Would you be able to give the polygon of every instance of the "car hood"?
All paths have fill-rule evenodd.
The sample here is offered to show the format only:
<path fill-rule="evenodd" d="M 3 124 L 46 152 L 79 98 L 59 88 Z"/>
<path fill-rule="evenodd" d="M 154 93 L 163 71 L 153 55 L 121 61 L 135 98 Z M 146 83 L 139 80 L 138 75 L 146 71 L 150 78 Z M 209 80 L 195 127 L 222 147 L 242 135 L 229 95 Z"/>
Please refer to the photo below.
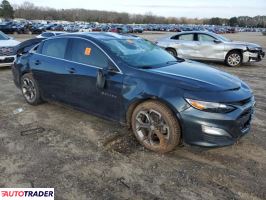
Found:
<path fill-rule="evenodd" d="M 14 40 L 0 40 L 0 47 L 13 47 L 19 44 L 21 42 Z"/>
<path fill-rule="evenodd" d="M 253 43 L 246 42 L 240 41 L 230 41 L 232 42 L 227 42 L 228 44 L 233 45 L 241 45 L 246 46 L 250 48 L 255 48 L 259 47 L 260 49 L 261 46 L 257 44 Z"/>
<path fill-rule="evenodd" d="M 221 71 L 200 63 L 193 61 L 187 60 L 187 61 L 168 66 L 159 68 L 151 69 L 151 72 L 165 76 L 172 79 L 176 82 L 178 86 L 186 90 L 198 91 L 211 92 L 225 91 L 236 90 L 240 89 L 242 82 L 240 79 L 227 73 Z"/>

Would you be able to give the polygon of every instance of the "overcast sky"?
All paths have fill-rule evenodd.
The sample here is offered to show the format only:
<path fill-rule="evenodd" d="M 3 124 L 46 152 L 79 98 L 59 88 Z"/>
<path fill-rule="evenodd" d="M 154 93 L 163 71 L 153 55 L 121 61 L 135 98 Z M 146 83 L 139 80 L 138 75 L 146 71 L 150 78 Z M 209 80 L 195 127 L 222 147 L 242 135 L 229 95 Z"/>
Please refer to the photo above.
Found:
<path fill-rule="evenodd" d="M 218 17 L 227 17 L 249 15 L 247 16 L 266 15 L 266 0 L 61 0 L 63 1 L 55 0 L 27 0 L 38 6 L 42 6 L 56 8 L 80 8 L 102 10 L 133 13 L 136 14 L 144 14 L 148 12 L 152 12 L 153 14 L 162 16 L 185 17 L 196 17 L 200 18 L 217 16 Z M 21 4 L 26 0 L 9 0 L 11 4 Z"/>

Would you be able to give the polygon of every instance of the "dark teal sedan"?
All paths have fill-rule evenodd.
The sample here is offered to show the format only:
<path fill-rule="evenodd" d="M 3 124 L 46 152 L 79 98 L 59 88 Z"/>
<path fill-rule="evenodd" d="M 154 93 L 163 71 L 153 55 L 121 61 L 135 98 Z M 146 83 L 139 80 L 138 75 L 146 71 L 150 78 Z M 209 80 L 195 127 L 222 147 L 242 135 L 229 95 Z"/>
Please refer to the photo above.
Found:
<path fill-rule="evenodd" d="M 20 88 L 25 99 L 29 104 L 37 105 L 45 101 L 54 101 L 69 105 L 80 110 L 122 123 L 131 127 L 138 141 L 147 148 L 161 153 L 171 151 L 179 144 L 184 143 L 209 147 L 223 146 L 233 144 L 242 136 L 249 132 L 255 101 L 251 89 L 242 81 L 236 77 L 199 63 L 174 57 L 164 50 L 150 42 L 135 36 L 112 33 L 77 33 L 75 34 L 66 34 L 50 38 L 41 42 L 28 52 L 18 57 L 12 68 L 15 84 Z"/>

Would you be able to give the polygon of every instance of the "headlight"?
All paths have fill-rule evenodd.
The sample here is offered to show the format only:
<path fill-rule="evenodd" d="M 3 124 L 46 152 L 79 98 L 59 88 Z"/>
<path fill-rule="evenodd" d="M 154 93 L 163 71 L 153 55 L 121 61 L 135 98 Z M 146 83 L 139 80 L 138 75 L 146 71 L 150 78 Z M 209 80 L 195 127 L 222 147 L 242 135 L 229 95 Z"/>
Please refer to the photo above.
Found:
<path fill-rule="evenodd" d="M 236 109 L 234 106 L 218 103 L 211 102 L 207 102 L 195 100 L 189 99 L 186 98 L 186 101 L 193 107 L 199 110 L 206 111 L 206 112 L 223 113 L 227 113 L 232 111 Z"/>

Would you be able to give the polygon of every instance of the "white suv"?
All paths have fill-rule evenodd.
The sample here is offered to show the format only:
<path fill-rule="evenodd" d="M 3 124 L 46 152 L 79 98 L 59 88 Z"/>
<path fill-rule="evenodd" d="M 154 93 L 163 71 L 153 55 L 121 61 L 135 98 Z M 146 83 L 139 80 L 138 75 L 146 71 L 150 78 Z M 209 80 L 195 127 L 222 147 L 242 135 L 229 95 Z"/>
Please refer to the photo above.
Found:
<path fill-rule="evenodd" d="M 0 30 L 0 67 L 9 66 L 11 66 L 15 60 L 16 56 L 16 51 L 15 47 L 21 42 L 15 40 L 12 38 L 6 35 L 2 32 Z"/>

